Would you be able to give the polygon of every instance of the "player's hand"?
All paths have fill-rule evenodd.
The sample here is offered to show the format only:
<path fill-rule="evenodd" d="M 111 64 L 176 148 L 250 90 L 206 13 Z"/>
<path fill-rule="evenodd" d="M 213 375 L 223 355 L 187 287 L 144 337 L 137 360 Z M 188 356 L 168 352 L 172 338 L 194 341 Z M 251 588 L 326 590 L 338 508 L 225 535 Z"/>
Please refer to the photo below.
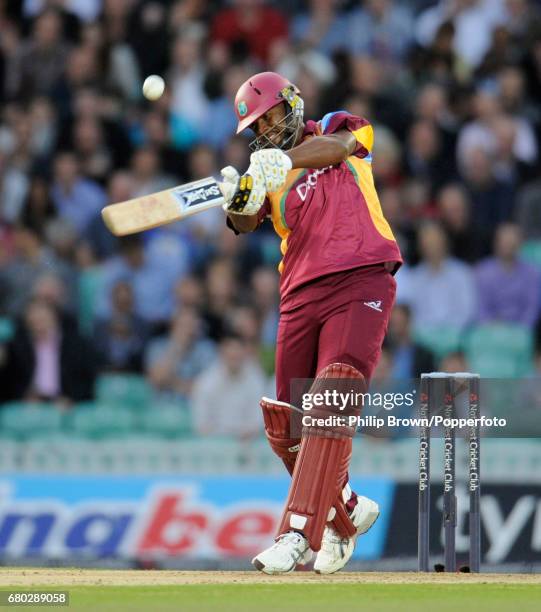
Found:
<path fill-rule="evenodd" d="M 292 160 L 281 150 L 277 148 L 275 149 L 265 149 L 252 153 L 250 157 L 250 165 L 246 173 L 252 176 L 256 180 L 264 185 L 266 192 L 271 193 L 276 191 L 282 187 L 285 183 L 288 171 L 292 169 Z"/>
<path fill-rule="evenodd" d="M 256 180 L 253 176 L 246 174 L 240 177 L 238 173 L 233 167 L 230 166 L 225 168 L 221 171 L 224 181 L 222 189 L 226 201 L 223 208 L 226 213 L 233 213 L 241 215 L 253 215 L 258 213 L 264 202 L 266 197 L 266 191 L 264 185 L 261 180 Z"/>
<path fill-rule="evenodd" d="M 232 166 L 227 166 L 220 171 L 224 181 L 221 184 L 221 190 L 224 196 L 225 202 L 222 209 L 226 210 L 237 190 L 240 178 L 238 171 Z"/>

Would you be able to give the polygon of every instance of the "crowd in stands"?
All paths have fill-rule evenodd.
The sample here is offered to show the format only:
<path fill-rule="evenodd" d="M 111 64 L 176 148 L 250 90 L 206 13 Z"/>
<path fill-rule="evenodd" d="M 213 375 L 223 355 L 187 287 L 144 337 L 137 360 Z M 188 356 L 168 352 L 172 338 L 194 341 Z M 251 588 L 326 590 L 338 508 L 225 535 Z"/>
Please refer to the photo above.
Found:
<path fill-rule="evenodd" d="M 248 166 L 248 139 L 235 133 L 236 121 L 232 102 L 238 86 L 253 73 L 266 69 L 282 73 L 299 86 L 309 119 L 340 108 L 371 120 L 375 133 L 373 172 L 383 208 L 400 245 L 406 263 L 397 274 L 398 298 L 378 373 L 404 379 L 435 368 L 484 370 L 483 355 L 503 351 L 504 364 L 494 358 L 486 368 L 488 375 L 523 376 L 533 373 L 534 351 L 541 343 L 541 3 L 535 0 L 274 0 L 23 0 L 19 3 L 0 2 L 0 401 L 54 401 L 64 408 L 93 398 L 96 379 L 106 373 L 130 373 L 146 377 L 154 390 L 155 403 L 180 402 L 191 411 L 194 430 L 202 435 L 231 434 L 249 436 L 260 430 L 258 397 L 273 394 L 273 361 L 278 313 L 279 243 L 268 220 L 255 234 L 236 236 L 226 227 L 221 209 L 142 234 L 117 240 L 104 227 L 99 213 L 103 206 L 207 176 L 230 164 L 242 171 Z M 141 82 L 149 73 L 163 74 L 167 85 L 163 98 L 151 104 L 141 96 Z M 506 334 L 524 341 L 507 352 Z"/>

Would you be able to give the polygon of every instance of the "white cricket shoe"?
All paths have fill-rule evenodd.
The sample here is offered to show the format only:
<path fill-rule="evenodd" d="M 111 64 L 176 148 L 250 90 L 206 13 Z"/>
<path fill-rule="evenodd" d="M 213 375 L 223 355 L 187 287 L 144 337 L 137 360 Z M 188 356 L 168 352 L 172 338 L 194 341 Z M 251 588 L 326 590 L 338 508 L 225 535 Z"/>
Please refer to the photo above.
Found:
<path fill-rule="evenodd" d="M 256 556 L 251 562 L 258 570 L 267 574 L 279 574 L 292 572 L 297 565 L 303 565 L 309 562 L 312 558 L 313 552 L 309 547 L 307 539 L 301 534 L 297 532 L 288 532 L 278 537 L 277 541 L 273 545 Z"/>
<path fill-rule="evenodd" d="M 351 514 L 351 518 L 358 531 L 351 537 L 342 538 L 332 527 L 326 527 L 324 531 L 321 548 L 317 555 L 314 565 L 315 572 L 321 574 L 332 574 L 343 568 L 349 560 L 354 550 L 357 537 L 367 532 L 377 519 L 379 515 L 379 507 L 377 503 L 370 499 L 359 495 L 357 503 Z"/>

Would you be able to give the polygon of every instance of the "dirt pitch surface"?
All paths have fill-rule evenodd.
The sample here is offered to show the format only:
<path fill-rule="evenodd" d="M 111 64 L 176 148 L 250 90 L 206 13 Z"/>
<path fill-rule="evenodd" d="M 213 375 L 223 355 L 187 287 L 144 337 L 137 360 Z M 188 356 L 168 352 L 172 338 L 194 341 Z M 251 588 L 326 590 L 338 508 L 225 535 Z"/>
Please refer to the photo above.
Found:
<path fill-rule="evenodd" d="M 270 576 L 255 572 L 225 571 L 164 571 L 74 569 L 58 568 L 0 568 L 0 586 L 19 586 L 24 587 L 61 585 L 66 586 L 84 585 L 105 586 L 134 586 L 189 585 L 206 584 L 211 585 L 234 584 L 321 584 L 332 583 L 367 584 L 514 584 L 519 585 L 536 584 L 541 585 L 541 574 L 457 574 L 435 573 L 423 574 L 411 572 L 394 573 L 388 572 L 343 572 L 328 576 L 322 576 L 309 572 L 297 572 L 288 575 Z"/>

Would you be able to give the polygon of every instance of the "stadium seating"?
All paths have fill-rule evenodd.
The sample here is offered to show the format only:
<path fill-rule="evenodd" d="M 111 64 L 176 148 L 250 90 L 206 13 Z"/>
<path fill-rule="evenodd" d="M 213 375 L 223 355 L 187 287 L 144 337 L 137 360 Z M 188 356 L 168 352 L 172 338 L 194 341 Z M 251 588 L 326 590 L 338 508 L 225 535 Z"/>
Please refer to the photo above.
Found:
<path fill-rule="evenodd" d="M 102 281 L 101 272 L 98 268 L 86 269 L 81 273 L 78 285 L 78 319 L 81 332 L 87 335 L 91 335 L 96 315 L 95 308 L 98 294 L 101 288 Z"/>
<path fill-rule="evenodd" d="M 433 352 L 438 360 L 453 352 L 461 348 L 462 335 L 461 331 L 456 328 L 445 326 L 440 327 L 419 329 L 415 330 L 414 338 L 416 342 Z"/>
<path fill-rule="evenodd" d="M 536 240 L 532 240 L 524 243 L 521 249 L 521 258 L 528 263 L 535 266 L 541 270 L 541 241 Z"/>
<path fill-rule="evenodd" d="M 127 407 L 96 404 L 90 402 L 86 404 L 79 404 L 69 413 L 66 431 L 74 436 L 93 439 L 129 436 L 137 429 L 137 414 L 132 410 Z"/>
<path fill-rule="evenodd" d="M 154 405 L 140 414 L 139 424 L 142 432 L 156 436 L 167 438 L 176 438 L 190 434 L 191 430 L 191 420 L 188 406 L 177 403 L 161 404 Z"/>
<path fill-rule="evenodd" d="M 105 405 L 115 407 L 122 407 L 134 409 L 146 409 L 150 407 L 152 390 L 148 382 L 141 376 L 134 374 L 118 374 L 104 374 L 99 377 L 96 383 L 96 401 L 101 405 Z"/>
<path fill-rule="evenodd" d="M 3 405 L 0 411 L 0 436 L 20 440 L 26 440 L 32 438 L 45 437 L 50 439 L 55 434 L 61 433 L 64 414 L 55 407 L 49 404 L 15 402 L 11 402 Z"/>
<path fill-rule="evenodd" d="M 478 372 L 481 376 L 489 378 L 505 378 L 520 377 L 528 375 L 532 371 L 533 340 L 531 332 L 528 328 L 515 324 L 496 323 L 478 326 L 470 331 L 465 340 L 466 355 L 471 371 Z"/>

